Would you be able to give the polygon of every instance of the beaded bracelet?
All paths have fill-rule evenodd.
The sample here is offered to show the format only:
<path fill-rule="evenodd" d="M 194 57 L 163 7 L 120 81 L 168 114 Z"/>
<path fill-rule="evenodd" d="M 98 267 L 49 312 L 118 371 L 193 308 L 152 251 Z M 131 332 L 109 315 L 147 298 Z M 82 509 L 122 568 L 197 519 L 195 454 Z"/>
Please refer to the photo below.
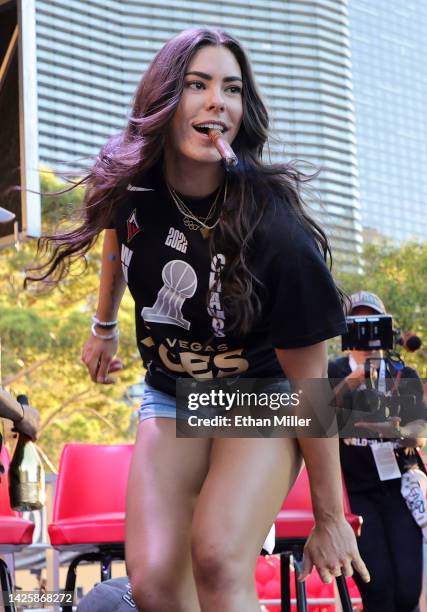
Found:
<path fill-rule="evenodd" d="M 119 330 L 117 329 L 114 330 L 112 334 L 106 335 L 99 334 L 96 330 L 96 323 L 93 323 L 91 327 L 91 332 L 94 337 L 104 340 L 109 340 L 117 338 L 119 335 Z"/>
<path fill-rule="evenodd" d="M 108 329 L 114 327 L 118 324 L 118 320 L 112 321 L 100 321 L 96 315 L 92 315 L 92 320 L 94 324 L 102 328 Z"/>

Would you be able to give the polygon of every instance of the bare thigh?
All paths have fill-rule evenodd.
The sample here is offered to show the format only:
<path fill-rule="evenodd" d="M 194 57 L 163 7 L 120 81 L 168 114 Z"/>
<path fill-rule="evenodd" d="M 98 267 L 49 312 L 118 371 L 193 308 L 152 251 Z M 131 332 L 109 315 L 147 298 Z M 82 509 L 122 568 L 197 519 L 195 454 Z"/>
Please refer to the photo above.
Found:
<path fill-rule="evenodd" d="M 191 573 L 191 556 L 190 543 L 191 523 L 195 503 L 208 469 L 209 454 L 211 443 L 210 439 L 176 439 L 175 419 L 163 418 L 151 418 L 142 422 L 139 427 L 129 475 L 127 498 L 126 541 L 126 564 L 130 575 L 145 576 L 146 580 L 161 580 L 170 585 L 171 574 L 175 583 L 184 580 L 185 574 Z"/>
<path fill-rule="evenodd" d="M 216 576 L 217 581 L 222 567 L 231 580 L 253 581 L 253 571 L 264 540 L 301 468 L 302 461 L 296 440 L 288 438 L 255 438 L 251 439 L 226 438 L 213 440 L 209 470 L 196 505 L 193 521 L 193 558 L 196 574 Z"/>

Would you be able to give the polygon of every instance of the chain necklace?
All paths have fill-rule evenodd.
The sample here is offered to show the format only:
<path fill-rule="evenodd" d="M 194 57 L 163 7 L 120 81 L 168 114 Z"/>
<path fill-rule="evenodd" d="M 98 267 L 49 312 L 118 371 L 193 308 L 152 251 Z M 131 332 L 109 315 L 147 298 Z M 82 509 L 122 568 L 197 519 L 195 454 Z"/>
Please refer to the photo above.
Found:
<path fill-rule="evenodd" d="M 186 205 L 173 188 L 171 188 L 172 192 L 180 206 L 180 211 L 188 217 L 194 216 L 198 219 L 202 219 L 204 218 L 193 213 L 190 208 Z M 216 211 L 216 207 L 217 203 L 221 190 L 221 188 L 219 188 L 214 200 L 209 210 L 207 215 L 204 219 L 205 224 L 213 215 Z"/>
<path fill-rule="evenodd" d="M 171 186 L 167 183 L 168 190 L 175 204 L 179 211 L 184 217 L 183 222 L 190 230 L 196 231 L 200 229 L 203 232 L 202 228 L 208 231 L 214 228 L 218 223 L 220 219 L 220 215 L 212 225 L 208 225 L 207 223 L 211 217 L 213 217 L 216 212 L 216 208 L 221 190 L 220 188 L 206 217 L 198 217 L 192 212 L 182 200 Z M 225 183 L 223 201 L 223 206 L 225 202 L 227 195 L 228 182 L 226 178 Z"/>

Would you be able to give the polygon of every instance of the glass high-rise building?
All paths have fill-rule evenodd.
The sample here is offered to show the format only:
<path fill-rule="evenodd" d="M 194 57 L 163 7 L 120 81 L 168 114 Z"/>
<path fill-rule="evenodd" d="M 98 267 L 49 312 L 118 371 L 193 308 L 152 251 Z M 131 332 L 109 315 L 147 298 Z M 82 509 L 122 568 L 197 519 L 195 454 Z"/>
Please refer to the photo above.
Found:
<path fill-rule="evenodd" d="M 427 217 L 426 213 L 427 197 L 427 71 L 425 65 L 427 54 L 427 3 L 415 0 L 349 0 L 349 14 L 353 71 L 353 78 L 362 216 L 363 225 L 396 241 L 411 238 L 427 239 Z"/>
<path fill-rule="evenodd" d="M 169 37 L 184 28 L 204 25 L 226 29 L 241 40 L 251 56 L 257 78 L 271 114 L 274 134 L 271 144 L 272 159 L 287 160 L 296 158 L 312 162 L 322 173 L 313 183 L 322 204 L 313 204 L 321 221 L 329 228 L 337 254 L 348 263 L 361 251 L 362 233 L 359 198 L 358 178 L 347 0 L 158 0 L 36 0 L 38 82 L 39 90 L 39 136 L 41 161 L 55 168 L 60 160 L 69 161 L 96 153 L 108 137 L 122 128 L 136 84 L 153 56 Z"/>

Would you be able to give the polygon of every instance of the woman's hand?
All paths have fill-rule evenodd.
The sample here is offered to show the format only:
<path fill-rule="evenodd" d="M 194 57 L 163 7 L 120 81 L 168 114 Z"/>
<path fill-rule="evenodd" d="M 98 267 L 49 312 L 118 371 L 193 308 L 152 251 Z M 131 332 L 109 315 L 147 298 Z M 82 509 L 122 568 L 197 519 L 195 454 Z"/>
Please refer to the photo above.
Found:
<path fill-rule="evenodd" d="M 299 581 L 305 580 L 315 565 L 323 582 L 330 583 L 332 578 L 340 575 L 349 576 L 353 575 L 353 568 L 360 574 L 365 583 L 370 581 L 370 576 L 365 564 L 360 556 L 353 530 L 344 517 L 342 519 L 317 522 L 304 547 L 303 568 Z"/>
<path fill-rule="evenodd" d="M 82 361 L 87 367 L 92 381 L 102 384 L 115 384 L 115 379 L 108 377 L 108 373 L 122 369 L 122 362 L 118 359 L 113 359 L 118 349 L 118 337 L 107 340 L 100 339 L 91 335 L 85 345 L 81 357 Z"/>

